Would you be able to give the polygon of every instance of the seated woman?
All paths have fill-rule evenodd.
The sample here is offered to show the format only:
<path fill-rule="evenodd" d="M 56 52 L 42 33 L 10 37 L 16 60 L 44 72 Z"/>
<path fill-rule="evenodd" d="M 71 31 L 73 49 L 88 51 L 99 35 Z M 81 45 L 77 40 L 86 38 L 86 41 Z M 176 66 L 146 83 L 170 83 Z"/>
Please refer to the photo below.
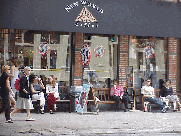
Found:
<path fill-rule="evenodd" d="M 167 99 L 169 101 L 167 102 L 172 102 L 174 106 L 174 111 L 177 111 L 176 106 L 177 103 L 178 105 L 179 111 L 180 109 L 181 103 L 180 105 L 179 100 L 177 96 L 178 95 L 173 95 L 173 90 L 171 86 L 171 80 L 167 79 L 169 80 L 166 80 L 165 84 L 166 85 L 161 88 L 160 96 L 165 98 L 160 98 L 163 100 Z"/>
<path fill-rule="evenodd" d="M 124 91 L 122 86 L 118 85 L 118 80 L 116 79 L 114 79 L 114 87 L 111 88 L 110 95 L 113 96 L 113 100 L 117 101 L 116 102 L 116 111 L 119 111 L 120 109 L 120 100 L 123 102 L 125 107 L 124 112 L 127 112 L 126 108 L 127 110 L 128 107 L 128 101 L 127 97 L 124 96 Z"/>
<path fill-rule="evenodd" d="M 57 109 L 55 102 L 57 100 L 58 100 L 59 95 L 58 90 L 58 83 L 55 82 L 55 77 L 52 75 L 50 75 L 48 79 L 49 81 L 49 82 L 46 86 L 46 92 L 48 95 L 47 99 L 48 103 L 48 109 L 50 110 L 50 114 L 53 114 L 52 109 L 53 111 L 53 105 L 55 110 Z"/>
<path fill-rule="evenodd" d="M 44 114 L 44 109 L 45 103 L 44 92 L 43 94 L 42 89 L 46 89 L 45 88 L 40 77 L 39 79 L 37 75 L 34 75 L 34 77 L 33 75 L 31 79 L 30 77 L 30 82 L 32 82 L 31 86 L 31 90 L 32 90 L 40 91 L 40 93 L 36 93 L 32 94 L 32 100 L 39 100 L 40 102 L 40 108 L 41 106 L 40 113 L 43 114 Z"/>

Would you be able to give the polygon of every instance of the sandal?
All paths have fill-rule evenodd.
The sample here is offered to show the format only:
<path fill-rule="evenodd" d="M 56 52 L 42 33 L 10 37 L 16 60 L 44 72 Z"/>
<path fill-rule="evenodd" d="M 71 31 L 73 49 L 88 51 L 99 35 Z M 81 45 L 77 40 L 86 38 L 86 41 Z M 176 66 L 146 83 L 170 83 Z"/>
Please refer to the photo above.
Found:
<path fill-rule="evenodd" d="M 11 120 L 8 120 L 4 123 L 12 123 L 14 122 L 10 119 Z"/>
<path fill-rule="evenodd" d="M 50 114 L 53 114 L 52 110 L 50 110 Z"/>

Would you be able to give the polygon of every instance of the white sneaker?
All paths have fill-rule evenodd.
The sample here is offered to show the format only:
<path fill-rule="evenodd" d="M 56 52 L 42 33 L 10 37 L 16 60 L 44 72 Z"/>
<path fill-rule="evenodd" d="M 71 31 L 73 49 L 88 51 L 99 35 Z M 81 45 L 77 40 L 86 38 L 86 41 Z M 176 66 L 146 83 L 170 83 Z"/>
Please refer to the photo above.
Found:
<path fill-rule="evenodd" d="M 97 102 L 101 101 L 96 97 L 95 97 Z"/>
<path fill-rule="evenodd" d="M 26 121 L 35 121 L 35 119 L 31 118 L 27 118 Z"/>

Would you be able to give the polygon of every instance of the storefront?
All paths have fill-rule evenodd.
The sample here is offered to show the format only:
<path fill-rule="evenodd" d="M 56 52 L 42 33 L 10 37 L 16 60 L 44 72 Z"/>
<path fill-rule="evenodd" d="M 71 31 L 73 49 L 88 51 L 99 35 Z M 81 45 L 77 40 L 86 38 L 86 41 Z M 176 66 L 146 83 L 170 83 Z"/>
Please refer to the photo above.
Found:
<path fill-rule="evenodd" d="M 15 1 L 10 4 L 2 0 L 0 3 L 2 14 L 0 25 L 0 32 L 1 36 L 0 43 L 0 64 L 8 64 L 10 59 L 14 57 L 18 58 L 19 65 L 28 66 L 32 67 L 34 74 L 43 75 L 47 77 L 52 74 L 56 76 L 57 81 L 66 82 L 68 86 L 78 86 L 89 82 L 93 84 L 95 88 L 110 87 L 112 79 L 119 78 L 119 83 L 123 86 L 128 86 L 128 80 L 130 85 L 140 89 L 145 79 L 152 78 L 152 86 L 159 89 L 165 79 L 171 78 L 174 91 L 180 91 L 181 87 L 179 84 L 181 78 L 180 73 L 180 40 L 181 34 L 180 27 L 180 13 L 181 5 L 178 3 L 160 2 L 147 0 L 133 1 L 105 1 L 95 1 L 79 0 L 81 1 L 70 0 L 63 3 L 55 0 L 51 1 L 37 1 L 27 0 L 25 3 L 20 1 Z M 91 74 L 96 77 L 92 80 L 89 80 Z M 13 6 L 12 12 L 6 12 L 5 8 L 10 10 Z M 168 12 L 167 17 L 164 15 Z M 128 73 L 129 69 L 132 73 Z"/>

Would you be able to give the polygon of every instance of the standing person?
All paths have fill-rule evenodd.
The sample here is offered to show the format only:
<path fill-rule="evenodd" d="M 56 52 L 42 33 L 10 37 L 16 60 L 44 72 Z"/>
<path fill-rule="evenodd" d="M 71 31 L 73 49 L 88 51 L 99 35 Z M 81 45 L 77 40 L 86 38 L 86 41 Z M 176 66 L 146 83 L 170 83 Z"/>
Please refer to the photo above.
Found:
<path fill-rule="evenodd" d="M 127 112 L 126 108 L 127 110 L 128 107 L 128 101 L 127 97 L 124 96 L 124 92 L 123 87 L 118 84 L 118 80 L 116 79 L 114 79 L 113 83 L 114 81 L 114 87 L 111 88 L 110 95 L 113 96 L 113 100 L 117 101 L 116 102 L 116 111 L 119 111 L 120 109 L 120 102 L 121 100 L 124 104 L 125 108 L 124 107 L 124 112 Z"/>
<path fill-rule="evenodd" d="M 26 121 L 35 121 L 35 119 L 32 119 L 30 116 L 30 110 L 33 109 L 33 105 L 30 97 L 31 92 L 30 91 L 30 85 L 29 81 L 30 69 L 31 71 L 30 67 L 25 67 L 24 70 L 25 75 L 22 76 L 20 80 L 20 87 L 19 94 L 19 98 L 16 103 L 15 105 L 15 109 L 11 112 L 11 116 L 13 116 L 14 113 L 20 109 L 26 109 L 27 114 L 27 118 Z"/>
<path fill-rule="evenodd" d="M 163 99 L 165 98 L 166 100 L 167 98 L 168 102 L 172 102 L 174 106 L 174 111 L 177 111 L 176 106 L 177 103 L 178 105 L 178 109 L 180 110 L 181 103 L 180 105 L 179 99 L 176 94 L 175 96 L 173 93 L 173 88 L 171 86 L 171 80 L 169 79 L 167 79 L 165 83 L 165 87 L 164 85 L 161 89 L 160 95 L 162 100 Z M 163 96 L 164 98 L 162 98 Z"/>
<path fill-rule="evenodd" d="M 11 60 L 11 70 L 10 68 L 11 71 L 9 75 L 11 78 L 11 86 L 12 90 L 15 95 L 15 100 L 17 100 L 17 98 L 19 95 L 18 91 L 16 90 L 14 86 L 16 79 L 20 78 L 19 77 L 19 72 L 17 64 L 17 60 L 15 58 Z M 12 98 L 10 94 L 10 99 L 15 105 L 15 102 L 13 98 Z"/>
<path fill-rule="evenodd" d="M 45 114 L 44 113 L 45 100 L 44 93 L 43 94 L 42 89 L 46 89 L 45 88 L 40 77 L 39 79 L 37 75 L 34 75 L 30 81 L 31 83 L 32 81 L 31 88 L 31 92 L 35 92 L 35 90 L 39 92 L 40 90 L 40 93 L 36 93 L 32 94 L 32 100 L 38 100 L 40 103 L 40 108 L 41 106 L 40 112 L 41 114 Z"/>
<path fill-rule="evenodd" d="M 4 65 L 2 68 L 3 74 L 2 72 L 0 85 L 1 87 L 1 96 L 3 104 L 1 108 L 0 109 L 0 115 L 4 110 L 5 112 L 6 122 L 4 123 L 13 123 L 13 122 L 10 117 L 10 105 L 9 96 L 9 92 L 11 92 L 13 97 L 14 97 L 14 95 L 13 91 L 12 91 L 10 86 L 9 85 L 9 77 L 8 75 L 9 71 L 9 67 L 8 65 Z"/>
<path fill-rule="evenodd" d="M 58 100 L 59 95 L 58 90 L 58 83 L 55 82 L 55 77 L 52 75 L 50 75 L 48 79 L 49 81 L 49 82 L 46 86 L 46 92 L 48 95 L 47 99 L 48 101 L 48 109 L 50 110 L 50 114 L 53 114 L 52 109 L 53 111 L 53 105 L 55 110 L 57 109 L 55 102 L 57 100 Z"/>
<path fill-rule="evenodd" d="M 156 98 L 154 91 L 154 88 L 150 86 L 151 82 L 151 79 L 147 79 L 146 81 L 146 85 L 144 86 L 142 86 L 141 91 L 141 92 L 143 95 L 144 96 L 145 96 L 144 100 L 157 105 L 161 108 L 161 112 L 166 112 L 166 110 L 167 106 L 163 104 L 163 103 L 160 99 Z"/>

